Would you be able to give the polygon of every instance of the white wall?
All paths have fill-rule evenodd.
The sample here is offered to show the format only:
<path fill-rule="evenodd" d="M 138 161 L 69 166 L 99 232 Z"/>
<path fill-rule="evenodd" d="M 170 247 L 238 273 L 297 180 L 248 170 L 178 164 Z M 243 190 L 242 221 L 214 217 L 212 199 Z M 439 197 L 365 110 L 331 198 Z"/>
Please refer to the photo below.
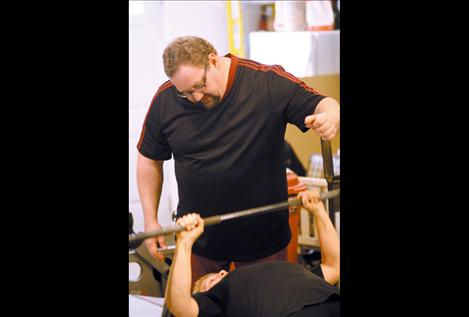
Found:
<path fill-rule="evenodd" d="M 134 231 L 143 231 L 143 215 L 136 184 L 136 147 L 140 134 L 143 121 L 151 101 L 158 88 L 167 78 L 164 72 L 162 62 L 162 53 L 167 44 L 177 36 L 188 35 L 194 35 L 202 37 L 210 41 L 215 47 L 220 55 L 228 52 L 228 42 L 225 1 L 131 1 L 130 5 L 143 6 L 143 14 L 129 15 L 129 209 L 134 215 Z M 165 162 L 164 167 L 165 178 L 159 212 L 159 220 L 164 226 L 171 223 L 170 213 L 177 208 L 177 186 L 174 174 L 174 160 Z"/>

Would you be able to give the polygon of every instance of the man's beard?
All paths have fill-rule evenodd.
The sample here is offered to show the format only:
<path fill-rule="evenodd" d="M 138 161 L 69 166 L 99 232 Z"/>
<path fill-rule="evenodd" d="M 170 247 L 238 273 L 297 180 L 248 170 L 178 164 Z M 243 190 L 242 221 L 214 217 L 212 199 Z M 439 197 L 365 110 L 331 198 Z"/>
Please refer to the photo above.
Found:
<path fill-rule="evenodd" d="M 204 95 L 204 97 L 200 100 L 203 105 L 208 109 L 211 109 L 215 107 L 220 101 L 220 96 L 218 95 Z"/>

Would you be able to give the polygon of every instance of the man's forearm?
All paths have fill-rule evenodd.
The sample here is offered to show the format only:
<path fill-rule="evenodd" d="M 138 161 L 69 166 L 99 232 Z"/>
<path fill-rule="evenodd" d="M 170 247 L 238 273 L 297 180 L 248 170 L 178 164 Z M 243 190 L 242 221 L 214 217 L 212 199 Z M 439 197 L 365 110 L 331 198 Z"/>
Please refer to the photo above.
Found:
<path fill-rule="evenodd" d="M 163 161 L 154 161 L 144 157 L 140 154 L 138 154 L 137 163 L 137 184 L 140 198 L 144 213 L 144 220 L 146 224 L 153 223 L 157 223 L 157 213 L 162 189 L 163 179 Z"/>
<path fill-rule="evenodd" d="M 174 254 L 168 280 L 165 296 L 165 301 L 172 314 L 176 316 L 198 316 L 198 306 L 191 295 L 191 254 L 192 244 L 186 241 L 178 241 L 175 254 Z"/>
<path fill-rule="evenodd" d="M 318 212 L 314 214 L 314 221 L 316 225 L 320 247 L 321 253 L 321 263 L 333 267 L 338 267 L 340 264 L 340 245 L 339 238 L 337 232 L 324 208 Z"/>

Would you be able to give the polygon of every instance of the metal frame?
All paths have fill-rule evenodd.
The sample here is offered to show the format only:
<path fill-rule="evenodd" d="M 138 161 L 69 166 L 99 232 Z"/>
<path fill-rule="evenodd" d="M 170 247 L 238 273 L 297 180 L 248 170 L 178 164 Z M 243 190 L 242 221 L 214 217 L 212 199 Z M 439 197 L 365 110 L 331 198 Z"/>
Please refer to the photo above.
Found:
<path fill-rule="evenodd" d="M 312 217 L 309 214 L 304 208 L 301 208 L 300 213 L 300 227 L 298 233 L 298 245 L 313 247 L 319 247 L 319 241 L 317 237 L 317 230 Z M 299 181 L 305 184 L 308 189 L 318 188 L 320 192 L 328 191 L 328 184 L 325 178 L 321 178 L 303 177 L 299 177 Z M 329 199 L 325 203 L 326 211 L 329 211 Z"/>

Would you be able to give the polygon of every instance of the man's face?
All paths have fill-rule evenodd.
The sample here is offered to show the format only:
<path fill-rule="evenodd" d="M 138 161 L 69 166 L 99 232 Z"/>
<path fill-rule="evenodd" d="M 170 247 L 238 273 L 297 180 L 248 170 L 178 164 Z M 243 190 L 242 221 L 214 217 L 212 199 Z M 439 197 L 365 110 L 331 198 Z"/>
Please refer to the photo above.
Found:
<path fill-rule="evenodd" d="M 218 283 L 226 276 L 227 276 L 228 272 L 224 270 L 219 271 L 221 272 L 211 274 L 202 282 L 201 289 L 202 292 L 208 291 L 210 289 Z"/>
<path fill-rule="evenodd" d="M 182 98 L 186 98 L 192 102 L 202 102 L 207 109 L 210 109 L 216 106 L 220 100 L 220 95 L 215 91 L 214 82 L 210 82 L 210 64 L 207 63 L 206 67 L 202 68 L 191 65 L 181 65 L 171 79 L 172 82 L 178 91 L 178 95 Z"/>

